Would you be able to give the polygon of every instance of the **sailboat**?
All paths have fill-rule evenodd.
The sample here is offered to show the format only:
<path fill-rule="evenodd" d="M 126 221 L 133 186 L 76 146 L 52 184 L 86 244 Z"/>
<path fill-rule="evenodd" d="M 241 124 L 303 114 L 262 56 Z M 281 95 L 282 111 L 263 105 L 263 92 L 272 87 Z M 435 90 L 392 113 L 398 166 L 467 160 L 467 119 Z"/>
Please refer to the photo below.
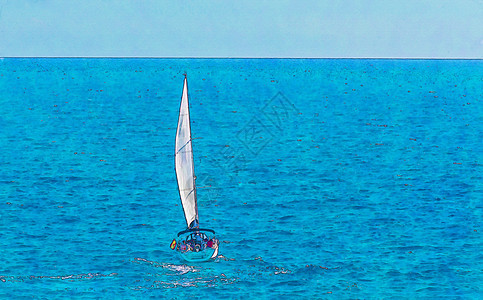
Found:
<path fill-rule="evenodd" d="M 187 228 L 177 233 L 177 238 L 173 239 L 170 247 L 178 252 L 183 259 L 192 262 L 206 261 L 217 256 L 219 243 L 215 236 L 215 231 L 211 229 L 200 229 L 199 222 L 194 167 L 192 143 L 190 120 L 188 95 L 187 76 L 185 73 L 182 96 L 179 113 L 175 144 L 175 168 L 177 179 L 179 193 L 184 213 Z"/>

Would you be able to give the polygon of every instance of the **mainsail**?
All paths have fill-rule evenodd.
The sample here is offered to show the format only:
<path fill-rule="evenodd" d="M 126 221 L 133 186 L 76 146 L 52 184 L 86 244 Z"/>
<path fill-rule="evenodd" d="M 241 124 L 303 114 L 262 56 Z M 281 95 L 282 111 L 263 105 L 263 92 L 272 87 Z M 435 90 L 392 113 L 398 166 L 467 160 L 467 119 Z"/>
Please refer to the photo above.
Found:
<path fill-rule="evenodd" d="M 194 227 L 198 222 L 198 213 L 195 180 L 191 133 L 188 96 L 187 77 L 185 76 L 182 97 L 179 114 L 178 125 L 176 134 L 175 163 L 175 167 L 177 178 L 179 192 L 188 228 Z"/>

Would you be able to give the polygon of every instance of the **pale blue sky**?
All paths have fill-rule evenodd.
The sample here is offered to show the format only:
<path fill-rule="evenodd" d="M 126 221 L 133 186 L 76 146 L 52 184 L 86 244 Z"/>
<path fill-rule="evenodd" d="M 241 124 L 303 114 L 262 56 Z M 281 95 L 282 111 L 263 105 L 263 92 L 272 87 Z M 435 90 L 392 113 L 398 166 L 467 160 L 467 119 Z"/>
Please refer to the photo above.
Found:
<path fill-rule="evenodd" d="M 468 58 L 483 58 L 483 0 L 329 0 L 239 0 L 111 0 L 0 0 L 0 56 L 127 56 L 172 57 L 329 57 Z"/>

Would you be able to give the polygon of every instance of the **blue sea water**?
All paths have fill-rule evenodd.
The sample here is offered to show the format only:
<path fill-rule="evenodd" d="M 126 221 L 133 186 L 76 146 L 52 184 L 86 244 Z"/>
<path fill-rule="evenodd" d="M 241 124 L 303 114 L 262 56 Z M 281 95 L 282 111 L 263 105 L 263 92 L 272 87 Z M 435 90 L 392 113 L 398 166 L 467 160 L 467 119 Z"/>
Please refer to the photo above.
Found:
<path fill-rule="evenodd" d="M 0 242 L 2 257 L 0 269 L 0 298 L 236 298 L 276 299 L 311 298 L 320 299 L 441 298 L 481 299 L 483 276 L 483 188 L 482 184 L 483 124 L 483 61 L 475 60 L 169 59 L 0 58 Z M 184 71 L 188 77 L 200 224 L 215 230 L 221 242 L 220 255 L 212 262 L 191 264 L 183 261 L 168 247 L 176 234 L 185 227 L 174 170 L 174 142 Z"/>

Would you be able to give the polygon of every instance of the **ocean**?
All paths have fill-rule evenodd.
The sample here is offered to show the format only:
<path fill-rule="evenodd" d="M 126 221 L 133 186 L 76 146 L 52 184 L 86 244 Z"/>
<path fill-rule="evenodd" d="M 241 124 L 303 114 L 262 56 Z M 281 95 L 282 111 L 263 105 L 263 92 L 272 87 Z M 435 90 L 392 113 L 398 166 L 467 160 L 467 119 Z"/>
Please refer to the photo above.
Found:
<path fill-rule="evenodd" d="M 301 59 L 0 58 L 0 245 L 3 253 L 0 271 L 0 299 L 73 299 L 98 298 L 113 299 L 180 298 L 287 299 L 399 299 L 481 298 L 483 277 L 483 179 L 483 60 Z M 174 144 L 184 72 L 188 77 L 200 227 L 214 229 L 220 241 L 220 254 L 213 262 L 187 263 L 168 247 L 175 235 L 186 227 L 174 170 Z"/>

